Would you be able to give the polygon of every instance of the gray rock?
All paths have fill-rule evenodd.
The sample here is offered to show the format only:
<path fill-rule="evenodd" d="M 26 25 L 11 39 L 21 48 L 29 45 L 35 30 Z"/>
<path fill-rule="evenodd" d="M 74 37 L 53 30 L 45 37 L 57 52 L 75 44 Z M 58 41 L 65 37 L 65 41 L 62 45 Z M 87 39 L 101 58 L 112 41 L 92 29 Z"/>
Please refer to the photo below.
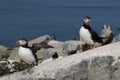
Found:
<path fill-rule="evenodd" d="M 111 80 L 112 79 L 112 75 L 114 75 L 110 72 L 112 72 L 112 67 L 111 66 L 114 61 L 114 60 L 112 56 L 108 56 L 106 57 L 97 57 L 92 60 L 92 63 L 89 68 L 88 73 L 89 71 L 88 78 L 90 80 L 98 80 L 96 79 L 103 80 Z"/>
<path fill-rule="evenodd" d="M 0 60 L 1 60 L 7 56 L 11 53 L 11 50 L 9 48 L 2 45 L 0 45 Z"/>
<path fill-rule="evenodd" d="M 63 50 L 55 49 L 56 48 L 51 48 L 49 49 L 42 49 L 37 52 L 38 59 L 47 60 L 45 59 L 53 58 L 51 57 L 55 54 L 54 53 L 58 52 L 56 53 L 60 56 L 64 56 L 62 57 L 67 56 Z"/>
<path fill-rule="evenodd" d="M 66 56 L 65 51 L 63 49 L 64 42 L 53 40 L 52 40 L 48 42 L 48 45 L 55 47 L 53 48 L 45 49 L 44 52 L 43 56 L 43 60 L 50 58 L 54 55 L 54 53 L 58 52 L 56 53 L 60 56 Z"/>
<path fill-rule="evenodd" d="M 113 80 L 120 80 L 120 60 L 115 61 L 112 65 L 113 69 L 112 71 L 113 75 L 112 76 Z"/>
<path fill-rule="evenodd" d="M 120 72 L 120 58 L 119 60 L 120 54 L 120 42 L 115 42 L 117 43 L 114 43 L 91 50 L 83 52 L 82 53 L 69 56 L 62 58 L 54 59 L 56 60 L 51 59 L 51 58 L 44 61 L 40 64 L 31 69 L 32 73 L 29 73 L 25 71 L 17 72 L 10 75 L 4 76 L 0 78 L 0 80 L 43 80 L 41 79 L 50 80 L 84 80 L 120 80 L 120 76 L 119 78 Z"/>
<path fill-rule="evenodd" d="M 0 51 L 6 51 L 11 50 L 9 48 L 2 45 L 0 45 Z"/>
<path fill-rule="evenodd" d="M 52 40 L 48 42 L 48 45 L 50 45 L 54 47 L 54 48 L 58 50 L 58 49 L 61 50 L 63 49 L 64 42 L 53 40 Z"/>
<path fill-rule="evenodd" d="M 64 56 L 77 53 L 77 50 L 81 50 L 82 44 L 85 44 L 81 41 L 72 40 L 64 42 L 63 42 L 52 40 L 50 41 L 49 41 L 48 45 L 50 45 L 54 47 L 53 49 L 48 49 L 48 51 L 44 53 L 54 54 L 53 53 L 57 52 L 60 56 Z M 49 55 L 49 57 L 50 57 L 50 56 Z"/>
<path fill-rule="evenodd" d="M 13 48 L 15 49 L 12 49 L 11 53 L 8 59 L 10 60 L 14 60 L 15 61 L 20 62 L 20 59 L 18 55 L 18 48 Z"/>
<path fill-rule="evenodd" d="M 44 53 L 42 59 L 44 60 L 52 57 L 51 53 L 52 54 L 53 53 L 49 50 L 48 49 L 44 50 Z"/>
<path fill-rule="evenodd" d="M 64 44 L 63 48 L 66 54 L 69 54 L 74 51 L 81 50 L 82 50 L 82 45 L 85 43 L 81 41 L 72 40 L 70 41 L 66 41 Z"/>
<path fill-rule="evenodd" d="M 114 38 L 113 42 L 117 42 L 120 41 L 120 34 L 119 34 Z"/>
<path fill-rule="evenodd" d="M 48 35 L 43 35 L 45 36 L 41 36 L 33 40 L 29 41 L 29 46 L 32 46 L 33 43 L 39 43 L 45 41 L 50 41 L 51 39 L 52 38 Z"/>

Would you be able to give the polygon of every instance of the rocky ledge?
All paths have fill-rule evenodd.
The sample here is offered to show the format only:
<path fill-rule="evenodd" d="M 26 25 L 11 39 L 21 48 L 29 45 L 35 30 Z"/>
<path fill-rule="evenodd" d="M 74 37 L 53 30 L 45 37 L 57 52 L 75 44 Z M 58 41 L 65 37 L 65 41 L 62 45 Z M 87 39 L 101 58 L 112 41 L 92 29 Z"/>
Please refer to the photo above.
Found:
<path fill-rule="evenodd" d="M 50 59 L 52 58 L 47 59 L 37 66 L 36 66 L 30 70 L 30 72 L 25 71 L 17 72 L 14 73 L 9 75 L 6 75 L 2 77 L 0 77 L 0 80 L 120 80 L 120 46 L 120 42 L 115 42 L 110 44 L 109 44 L 105 46 L 100 47 L 87 51 L 72 55 L 61 58 L 55 59 L 56 60 Z"/>

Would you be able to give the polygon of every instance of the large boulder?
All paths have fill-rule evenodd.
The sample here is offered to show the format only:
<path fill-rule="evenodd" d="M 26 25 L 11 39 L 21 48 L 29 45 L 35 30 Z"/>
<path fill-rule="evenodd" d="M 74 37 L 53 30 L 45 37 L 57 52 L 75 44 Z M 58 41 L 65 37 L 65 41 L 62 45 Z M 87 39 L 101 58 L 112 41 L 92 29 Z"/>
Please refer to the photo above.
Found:
<path fill-rule="evenodd" d="M 81 53 L 69 56 L 63 58 L 59 58 L 54 60 L 50 58 L 51 59 L 46 60 L 37 66 L 30 70 L 32 71 L 30 72 L 23 71 L 14 73 L 13 74 L 4 76 L 0 78 L 0 80 L 120 80 L 120 46 L 120 42 L 116 42 L 108 45 L 93 49 L 93 50 L 86 51 Z"/>

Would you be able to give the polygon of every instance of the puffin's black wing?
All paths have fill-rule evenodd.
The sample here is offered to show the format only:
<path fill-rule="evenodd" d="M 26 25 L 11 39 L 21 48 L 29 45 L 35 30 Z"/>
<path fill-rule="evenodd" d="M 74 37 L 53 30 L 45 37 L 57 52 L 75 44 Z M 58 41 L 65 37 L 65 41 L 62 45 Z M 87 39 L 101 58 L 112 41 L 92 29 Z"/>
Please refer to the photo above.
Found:
<path fill-rule="evenodd" d="M 40 50 L 42 48 L 48 49 L 49 48 L 54 48 L 54 47 L 47 44 L 48 43 L 44 41 L 39 43 L 34 43 L 31 48 L 34 54 L 35 52 L 36 54 L 37 50 Z"/>
<path fill-rule="evenodd" d="M 38 65 L 38 61 L 37 56 L 34 52 L 33 55 L 35 58 L 37 64 L 34 65 Z"/>
<path fill-rule="evenodd" d="M 47 48 L 45 49 L 50 48 L 55 48 L 53 46 L 47 45 L 49 44 L 45 41 L 41 42 L 39 44 L 41 48 Z"/>
<path fill-rule="evenodd" d="M 93 41 L 96 42 L 103 43 L 102 39 L 104 38 L 100 37 L 92 28 L 88 31 L 90 31 L 91 35 Z"/>
<path fill-rule="evenodd" d="M 113 41 L 114 35 L 112 32 L 109 37 L 104 38 L 105 40 L 103 45 L 105 45 L 111 43 Z"/>
<path fill-rule="evenodd" d="M 44 49 L 53 48 L 55 47 L 48 45 L 41 45 L 41 48 L 46 48 Z"/>

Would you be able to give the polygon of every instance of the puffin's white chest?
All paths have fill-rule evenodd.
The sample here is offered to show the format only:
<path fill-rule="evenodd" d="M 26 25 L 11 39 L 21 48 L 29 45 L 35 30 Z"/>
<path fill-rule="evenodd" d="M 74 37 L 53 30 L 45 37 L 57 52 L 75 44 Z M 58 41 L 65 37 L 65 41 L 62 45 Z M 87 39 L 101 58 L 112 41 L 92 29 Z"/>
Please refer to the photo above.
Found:
<path fill-rule="evenodd" d="M 33 64 L 31 63 L 35 62 L 35 59 L 33 55 L 31 50 L 29 48 L 25 48 L 21 47 L 19 49 L 19 55 L 20 59 L 21 59 L 25 62 L 29 64 Z"/>
<path fill-rule="evenodd" d="M 80 36 L 80 37 L 82 41 L 88 44 L 92 44 L 91 45 L 95 43 L 93 41 L 91 35 L 91 34 L 88 29 L 86 29 L 83 27 L 82 26 L 79 32 Z"/>

